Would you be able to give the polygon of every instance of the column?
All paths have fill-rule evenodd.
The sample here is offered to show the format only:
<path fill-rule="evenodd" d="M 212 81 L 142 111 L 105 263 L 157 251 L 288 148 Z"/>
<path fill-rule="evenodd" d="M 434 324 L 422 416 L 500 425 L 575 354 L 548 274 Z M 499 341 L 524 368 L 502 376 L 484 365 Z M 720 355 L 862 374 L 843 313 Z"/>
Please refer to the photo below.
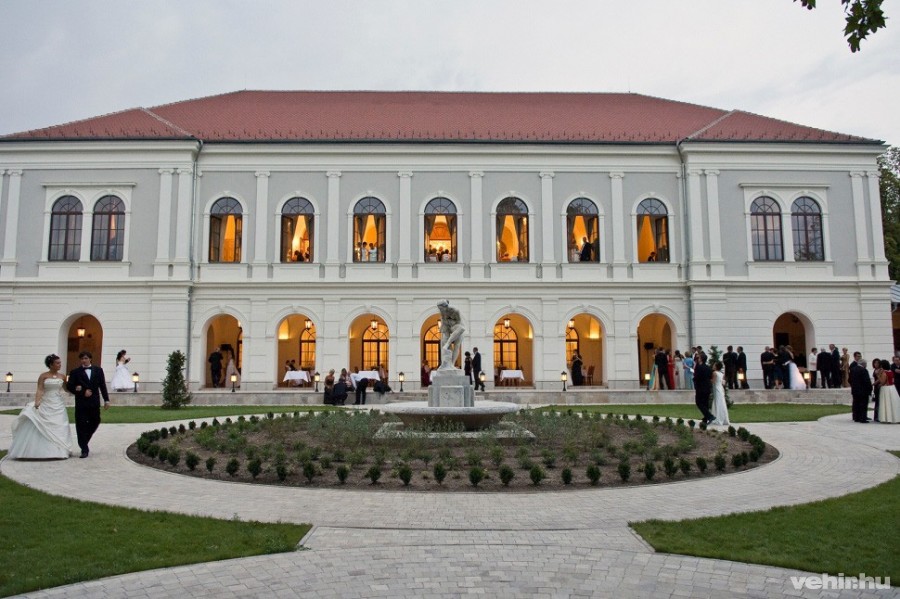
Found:
<path fill-rule="evenodd" d="M 625 213 L 623 183 L 624 173 L 620 172 L 609 172 L 611 187 L 611 203 L 613 254 L 612 264 L 614 281 L 626 276 L 627 262 L 625 256 L 625 242 L 627 230 L 625 222 Z M 633 230 L 631 235 L 636 235 Z"/>
<path fill-rule="evenodd" d="M 163 279 L 168 277 L 168 266 L 171 258 L 170 254 L 172 201 L 172 186 L 174 169 L 159 169 L 160 179 L 158 224 L 157 231 L 157 251 L 154 266 L 154 278 Z"/>
<path fill-rule="evenodd" d="M 411 244 L 417 242 L 413 234 L 413 217 L 411 207 L 411 178 L 414 173 L 407 171 L 399 171 L 398 175 L 399 179 L 399 205 L 398 224 L 400 233 L 399 237 L 400 242 L 398 263 L 403 267 L 403 273 L 400 274 L 400 278 L 409 278 L 410 274 L 411 256 Z"/>
<path fill-rule="evenodd" d="M 484 173 L 480 171 L 472 171 L 469 173 L 470 179 L 470 188 L 471 204 L 470 217 L 471 249 L 470 253 L 471 265 L 471 279 L 484 279 L 484 267 L 485 262 L 484 249 L 484 224 L 489 215 L 484 213 L 483 204 L 483 179 Z"/>
<path fill-rule="evenodd" d="M 718 179 L 719 170 L 705 170 L 706 182 L 707 207 L 709 238 L 711 272 L 713 278 L 720 278 L 724 276 L 724 263 L 722 255 L 721 224 L 719 206 Z"/>
<path fill-rule="evenodd" d="M 879 279 L 887 279 L 887 270 L 884 244 L 882 214 L 879 180 L 879 171 L 869 171 L 866 173 L 868 184 L 869 204 L 870 208 L 872 227 L 873 244 L 874 248 L 873 260 L 876 264 Z"/>
<path fill-rule="evenodd" d="M 867 219 L 862 178 L 865 173 L 859 172 L 850 172 L 853 204 L 857 254 L 857 268 L 859 277 L 867 279 L 871 278 L 871 271 L 870 266 L 871 258 L 867 235 Z"/>
<path fill-rule="evenodd" d="M 554 222 L 553 213 L 553 184 L 554 172 L 540 172 L 541 181 L 542 215 L 541 214 L 542 226 L 542 253 L 541 262 L 544 266 L 544 276 L 552 276 L 553 270 L 547 270 L 555 265 L 555 261 L 553 239 Z"/>
<path fill-rule="evenodd" d="M 607 346 L 606 350 L 609 354 L 607 362 L 609 366 L 608 383 L 610 389 L 634 389 L 639 387 L 640 383 L 639 362 L 636 342 L 637 334 L 636 330 L 631 330 L 630 302 L 626 299 L 613 299 L 613 323 L 611 335 L 607 340 Z"/>
<path fill-rule="evenodd" d="M 178 176 L 176 206 L 177 204 L 176 214 L 175 265 L 174 278 L 189 278 L 189 253 L 191 234 L 191 213 L 193 202 L 193 168 L 178 168 L 177 172 Z"/>
<path fill-rule="evenodd" d="M 689 207 L 689 228 L 691 253 L 690 260 L 692 264 L 706 262 L 703 228 L 703 216 L 700 177 L 702 170 L 689 170 L 688 175 L 688 196 L 685 200 Z M 705 278 L 705 267 L 691 268 L 691 279 Z"/>
<path fill-rule="evenodd" d="M 329 278 L 337 278 L 340 261 L 339 254 L 339 240 L 340 236 L 339 225 L 342 219 L 340 203 L 340 171 L 327 171 L 326 175 L 328 179 L 328 192 L 326 216 L 327 229 L 326 266 Z"/>
<path fill-rule="evenodd" d="M 9 170 L 9 181 L 8 202 L 4 246 L 0 272 L 0 278 L 7 280 L 15 278 L 16 270 L 16 259 L 19 203 L 20 199 L 22 170 Z M 41 256 L 41 259 L 46 259 L 46 256 Z"/>
<path fill-rule="evenodd" d="M 270 173 L 266 171 L 256 171 L 256 199 L 255 222 L 255 231 L 252 279 L 257 280 L 268 278 L 268 259 L 267 250 L 269 242 L 268 229 L 269 222 L 268 205 L 268 186 Z"/>

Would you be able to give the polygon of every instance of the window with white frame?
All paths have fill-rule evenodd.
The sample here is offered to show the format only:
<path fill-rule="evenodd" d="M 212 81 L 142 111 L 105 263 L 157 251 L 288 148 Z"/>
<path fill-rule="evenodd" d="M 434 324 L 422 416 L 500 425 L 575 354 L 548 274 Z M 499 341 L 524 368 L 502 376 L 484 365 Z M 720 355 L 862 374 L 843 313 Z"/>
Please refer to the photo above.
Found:
<path fill-rule="evenodd" d="M 122 261 L 123 257 L 125 226 L 125 204 L 118 196 L 108 195 L 101 198 L 95 203 L 93 212 L 91 238 L 91 261 Z"/>
<path fill-rule="evenodd" d="M 751 238 L 753 253 L 753 261 L 784 261 L 781 223 L 782 217 L 780 206 L 774 199 L 763 195 L 753 201 L 750 208 L 751 220 Z"/>
<path fill-rule="evenodd" d="M 670 258 L 669 227 L 669 221 L 667 208 L 663 202 L 655 198 L 648 198 L 640 202 L 637 211 L 637 249 L 639 262 L 669 262 Z"/>
<path fill-rule="evenodd" d="M 209 262 L 219 262 L 232 263 L 241 261 L 242 237 L 242 206 L 235 198 L 225 197 L 218 200 L 214 203 L 210 211 Z"/>
<path fill-rule="evenodd" d="M 567 208 L 567 245 L 569 262 L 600 262 L 599 247 L 599 212 L 595 203 L 586 198 L 575 198 Z"/>
<path fill-rule="evenodd" d="M 82 202 L 73 196 L 69 195 L 60 198 L 54 202 L 51 213 L 48 261 L 79 261 L 81 253 L 81 244 L 83 213 Z"/>
<path fill-rule="evenodd" d="M 281 228 L 281 262 L 312 262 L 315 258 L 313 251 L 314 231 L 314 209 L 312 205 L 306 198 L 296 197 L 287 201 L 282 209 Z"/>
<path fill-rule="evenodd" d="M 794 255 L 795 261 L 824 261 L 823 222 L 821 209 L 818 203 L 811 198 L 805 196 L 795 199 L 792 205 L 791 215 Z"/>
<path fill-rule="evenodd" d="M 424 262 L 457 262 L 457 212 L 455 204 L 449 199 L 442 197 L 437 197 L 428 202 L 425 208 L 424 221 Z"/>
<path fill-rule="evenodd" d="M 353 262 L 386 262 L 386 210 L 384 204 L 376 197 L 367 197 L 358 201 L 354 208 L 353 225 Z"/>
<path fill-rule="evenodd" d="M 529 262 L 528 231 L 528 211 L 527 206 L 521 199 L 514 197 L 507 197 L 498 204 L 496 219 L 496 230 L 497 262 Z"/>

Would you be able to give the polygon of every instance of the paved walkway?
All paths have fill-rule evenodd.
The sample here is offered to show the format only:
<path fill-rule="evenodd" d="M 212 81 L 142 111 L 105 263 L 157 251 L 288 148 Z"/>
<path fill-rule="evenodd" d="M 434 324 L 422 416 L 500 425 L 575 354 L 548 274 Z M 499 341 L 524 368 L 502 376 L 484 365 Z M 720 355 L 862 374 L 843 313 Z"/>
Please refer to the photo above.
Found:
<path fill-rule="evenodd" d="M 900 448 L 900 426 L 854 424 L 843 414 L 815 422 L 747 425 L 751 430 L 781 450 L 781 458 L 765 467 L 715 478 L 640 487 L 559 492 L 501 494 L 487 493 L 368 492 L 259 486 L 189 478 L 138 466 L 125 459 L 124 450 L 148 425 L 103 425 L 94 440 L 90 459 L 35 463 L 3 460 L 0 470 L 15 481 L 55 494 L 118 505 L 221 517 L 273 521 L 310 522 L 316 526 L 304 541 L 307 551 L 218 562 L 120 576 L 33 593 L 32 597 L 162 597 L 457 596 L 465 593 L 508 596 L 713 597 L 851 597 L 900 595 L 898 590 L 872 592 L 795 590 L 789 577 L 807 573 L 727 561 L 657 554 L 626 525 L 630 521 L 657 518 L 676 520 L 688 517 L 725 514 L 807 502 L 869 488 L 900 474 L 900 461 L 883 450 Z M 10 417 L 0 417 L 0 447 L 8 446 Z"/>

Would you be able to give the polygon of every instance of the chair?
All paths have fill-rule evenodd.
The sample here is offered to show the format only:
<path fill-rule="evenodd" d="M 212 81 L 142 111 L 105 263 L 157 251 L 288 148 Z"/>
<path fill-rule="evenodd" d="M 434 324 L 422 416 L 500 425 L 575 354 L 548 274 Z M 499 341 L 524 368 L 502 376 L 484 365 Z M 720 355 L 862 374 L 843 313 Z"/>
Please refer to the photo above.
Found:
<path fill-rule="evenodd" d="M 590 364 L 584 381 L 585 385 L 592 386 L 593 384 L 594 366 Z"/>

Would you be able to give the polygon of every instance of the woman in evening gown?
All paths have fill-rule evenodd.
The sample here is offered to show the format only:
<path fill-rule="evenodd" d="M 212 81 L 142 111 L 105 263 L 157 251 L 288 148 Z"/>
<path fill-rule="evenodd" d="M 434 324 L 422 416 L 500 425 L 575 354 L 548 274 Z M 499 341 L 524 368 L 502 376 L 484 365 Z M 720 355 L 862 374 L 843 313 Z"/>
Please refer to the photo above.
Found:
<path fill-rule="evenodd" d="M 784 349 L 786 349 L 790 356 L 790 361 L 785 365 L 787 369 L 785 376 L 789 377 L 791 390 L 803 390 L 807 388 L 806 382 L 799 371 L 794 358 L 794 351 L 789 345 Z"/>
<path fill-rule="evenodd" d="M 127 357 L 125 349 L 119 351 L 116 357 L 116 366 L 111 386 L 116 391 L 128 391 L 132 386 L 131 374 L 127 366 L 131 359 Z"/>
<path fill-rule="evenodd" d="M 882 423 L 900 423 L 900 396 L 894 383 L 894 373 L 890 370 L 886 368 L 882 368 L 882 372 L 879 378 L 880 386 L 879 395 L 879 399 L 875 413 L 875 419 Z M 880 360 L 882 366 L 890 363 L 886 360 Z"/>
<path fill-rule="evenodd" d="M 730 424 L 727 405 L 725 398 L 724 376 L 721 362 L 715 362 L 713 373 L 713 402 L 710 410 L 715 419 L 709 424 L 726 426 Z"/>
<path fill-rule="evenodd" d="M 60 374 L 61 360 L 57 355 L 50 355 L 44 360 L 49 370 L 39 376 L 34 402 L 27 404 L 12 425 L 13 440 L 8 451 L 8 457 L 15 459 L 65 459 L 69 457 L 72 443 L 72 436 L 65 404 L 65 376 Z"/>

